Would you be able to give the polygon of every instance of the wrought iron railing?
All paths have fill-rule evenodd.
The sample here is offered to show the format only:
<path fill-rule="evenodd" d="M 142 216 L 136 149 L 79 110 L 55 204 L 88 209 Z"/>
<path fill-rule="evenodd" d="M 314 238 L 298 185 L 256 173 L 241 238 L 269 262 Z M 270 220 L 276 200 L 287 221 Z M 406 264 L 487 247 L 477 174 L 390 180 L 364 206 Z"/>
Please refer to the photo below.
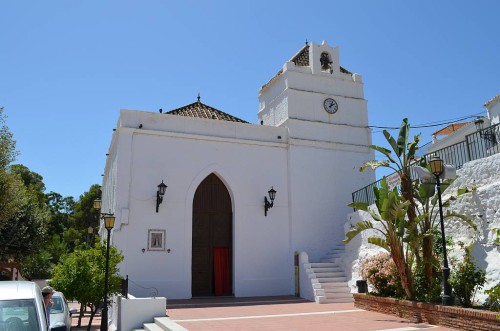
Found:
<path fill-rule="evenodd" d="M 438 156 L 443 159 L 445 164 L 452 164 L 458 169 L 462 168 L 464 164 L 470 161 L 487 157 L 495 154 L 500 153 L 500 124 L 497 124 L 465 136 L 465 140 L 455 144 L 429 153 L 422 156 L 428 160 L 433 156 Z M 372 205 L 375 201 L 375 197 L 373 191 L 373 187 L 380 187 L 381 179 L 380 179 L 352 193 L 352 202 L 365 202 Z M 417 177 L 412 167 L 410 170 L 412 179 L 416 179 Z"/>

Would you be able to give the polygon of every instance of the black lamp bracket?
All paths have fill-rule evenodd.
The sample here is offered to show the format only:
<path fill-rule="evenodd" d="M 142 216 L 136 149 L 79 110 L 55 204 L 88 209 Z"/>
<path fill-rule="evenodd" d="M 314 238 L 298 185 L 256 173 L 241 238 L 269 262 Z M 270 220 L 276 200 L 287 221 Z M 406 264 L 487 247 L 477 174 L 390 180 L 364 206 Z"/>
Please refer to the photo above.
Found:
<path fill-rule="evenodd" d="M 159 193 L 161 192 L 157 191 L 156 204 L 156 213 L 160 212 L 159 211 L 159 206 L 163 201 L 163 196 Z"/>
<path fill-rule="evenodd" d="M 265 195 L 265 216 L 267 216 L 267 211 L 273 207 L 273 201 L 269 201 Z"/>

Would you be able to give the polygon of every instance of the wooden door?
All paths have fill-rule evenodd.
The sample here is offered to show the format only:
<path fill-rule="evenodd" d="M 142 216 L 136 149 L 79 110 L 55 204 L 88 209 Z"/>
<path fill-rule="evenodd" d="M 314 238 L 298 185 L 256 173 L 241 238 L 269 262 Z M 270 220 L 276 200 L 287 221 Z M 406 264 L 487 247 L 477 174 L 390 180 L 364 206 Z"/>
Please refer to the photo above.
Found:
<path fill-rule="evenodd" d="M 232 295 L 232 208 L 231 199 L 228 191 L 223 182 L 216 175 L 211 174 L 200 184 L 195 193 L 193 204 L 192 262 L 192 297 L 206 296 L 221 295 Z M 227 264 L 223 264 L 219 263 L 221 259 L 216 259 L 214 267 L 214 250 L 221 251 L 221 247 L 224 251 L 227 247 Z M 216 289 L 216 274 L 217 276 L 217 292 Z M 223 265 L 224 270 L 220 270 L 221 265 Z M 220 284 L 222 278 L 224 283 Z M 224 275 L 221 277 L 221 271 Z"/>

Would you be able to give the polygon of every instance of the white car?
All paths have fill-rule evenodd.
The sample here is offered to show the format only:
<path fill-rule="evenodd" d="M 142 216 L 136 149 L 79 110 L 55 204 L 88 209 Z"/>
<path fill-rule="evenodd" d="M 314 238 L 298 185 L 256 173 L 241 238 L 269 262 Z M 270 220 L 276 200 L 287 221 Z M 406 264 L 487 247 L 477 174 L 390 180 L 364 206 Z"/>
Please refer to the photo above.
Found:
<path fill-rule="evenodd" d="M 54 292 L 52 297 L 53 305 L 50 312 L 50 327 L 51 331 L 70 331 L 71 325 L 71 315 L 77 311 L 77 309 L 69 309 L 68 305 L 63 293 L 59 292 Z"/>
<path fill-rule="evenodd" d="M 0 281 L 0 330 L 25 331 L 47 331 L 47 323 L 41 291 L 37 284 L 33 282 L 21 281 Z"/>

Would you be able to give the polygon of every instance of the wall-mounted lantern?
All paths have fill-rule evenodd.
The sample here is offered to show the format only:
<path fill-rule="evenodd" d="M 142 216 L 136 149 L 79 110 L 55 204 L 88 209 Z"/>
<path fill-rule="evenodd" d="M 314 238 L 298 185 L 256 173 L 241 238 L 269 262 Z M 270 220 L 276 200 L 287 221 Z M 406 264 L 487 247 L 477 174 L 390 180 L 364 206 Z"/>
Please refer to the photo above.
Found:
<path fill-rule="evenodd" d="M 102 200 L 99 198 L 98 198 L 94 200 L 93 205 L 94 209 L 95 209 L 100 212 L 102 205 Z"/>
<path fill-rule="evenodd" d="M 162 181 L 158 186 L 156 204 L 156 213 L 158 213 L 159 209 L 159 205 L 162 203 L 163 199 L 167 186 L 168 185 L 164 184 L 163 179 Z"/>
<path fill-rule="evenodd" d="M 276 195 L 276 191 L 272 187 L 268 192 L 269 197 L 269 201 L 265 195 L 265 206 L 264 204 L 265 210 L 265 216 L 267 216 L 267 211 L 273 207 L 273 203 Z"/>

